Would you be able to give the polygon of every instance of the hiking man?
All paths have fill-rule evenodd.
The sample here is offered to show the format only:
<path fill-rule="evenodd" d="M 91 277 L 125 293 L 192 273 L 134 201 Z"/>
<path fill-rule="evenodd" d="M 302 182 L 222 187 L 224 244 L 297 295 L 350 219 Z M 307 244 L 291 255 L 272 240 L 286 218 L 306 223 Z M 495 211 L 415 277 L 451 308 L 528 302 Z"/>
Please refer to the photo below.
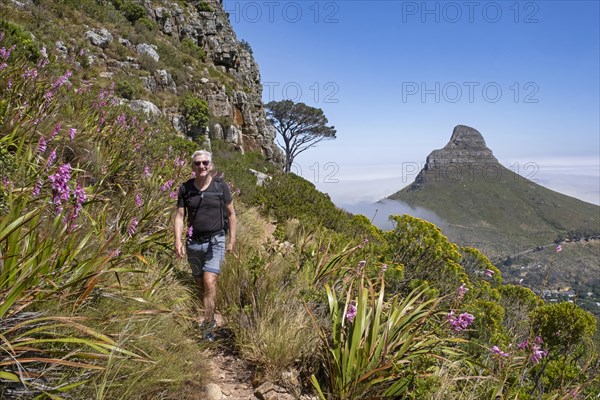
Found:
<path fill-rule="evenodd" d="M 200 326 L 201 333 L 206 340 L 214 341 L 214 331 L 217 325 L 214 317 L 216 302 L 217 280 L 226 251 L 231 252 L 235 243 L 237 222 L 231 194 L 228 185 L 219 178 L 215 177 L 211 174 L 213 167 L 211 152 L 200 150 L 192 154 L 192 168 L 196 176 L 184 183 L 179 189 L 177 203 L 177 209 L 174 222 L 175 253 L 178 258 L 183 258 L 186 254 L 196 283 L 201 290 L 204 309 L 204 320 Z M 184 227 L 184 219 L 187 214 L 187 222 L 186 243 L 182 243 L 182 234 Z M 228 230 L 229 238 L 226 245 L 226 234 Z"/>

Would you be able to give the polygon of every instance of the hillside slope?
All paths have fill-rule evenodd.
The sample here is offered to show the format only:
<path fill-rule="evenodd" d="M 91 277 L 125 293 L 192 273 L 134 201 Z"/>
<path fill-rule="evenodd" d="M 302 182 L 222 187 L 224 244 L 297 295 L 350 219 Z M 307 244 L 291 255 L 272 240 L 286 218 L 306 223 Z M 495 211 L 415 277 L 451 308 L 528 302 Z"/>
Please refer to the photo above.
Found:
<path fill-rule="evenodd" d="M 491 257 L 519 252 L 530 247 L 550 243 L 571 231 L 593 234 L 600 232 L 600 207 L 556 192 L 534 183 L 502 166 L 487 147 L 481 134 L 473 128 L 460 125 L 455 127 L 450 141 L 443 149 L 434 151 L 428 156 L 426 165 L 412 184 L 393 194 L 388 198 L 406 202 L 414 207 L 418 206 L 434 211 L 446 222 L 441 227 L 446 235 L 455 242 L 480 248 Z"/>

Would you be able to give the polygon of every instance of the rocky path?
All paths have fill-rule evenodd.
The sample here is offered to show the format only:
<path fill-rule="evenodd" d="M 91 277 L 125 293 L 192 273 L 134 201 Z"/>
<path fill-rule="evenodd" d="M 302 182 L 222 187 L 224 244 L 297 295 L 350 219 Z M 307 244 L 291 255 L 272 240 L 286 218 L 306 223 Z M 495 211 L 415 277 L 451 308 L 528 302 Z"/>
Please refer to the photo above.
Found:
<path fill-rule="evenodd" d="M 254 400 L 259 398 L 255 396 L 255 391 L 251 383 L 252 375 L 252 369 L 245 361 L 236 356 L 228 349 L 217 345 L 217 347 L 208 350 L 211 362 L 211 366 L 213 381 L 206 386 L 206 400 L 222 400 L 227 399 L 238 400 Z"/>
<path fill-rule="evenodd" d="M 207 359 L 210 360 L 211 382 L 206 385 L 204 393 L 200 396 L 202 400 L 295 400 L 296 397 L 288 393 L 285 389 L 270 382 L 253 382 L 254 374 L 254 367 L 235 353 L 232 339 L 227 329 L 223 327 L 224 323 L 220 315 L 215 315 L 219 327 L 216 333 L 216 341 L 210 344 L 206 350 Z M 312 396 L 303 395 L 301 400 L 317 400 Z"/>

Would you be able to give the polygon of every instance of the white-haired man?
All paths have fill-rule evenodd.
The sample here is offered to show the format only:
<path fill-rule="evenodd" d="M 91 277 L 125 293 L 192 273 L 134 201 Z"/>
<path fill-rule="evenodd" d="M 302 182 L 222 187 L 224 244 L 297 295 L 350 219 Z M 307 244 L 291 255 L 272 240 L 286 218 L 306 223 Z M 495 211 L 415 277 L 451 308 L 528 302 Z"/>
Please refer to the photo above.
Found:
<path fill-rule="evenodd" d="M 175 245 L 175 253 L 177 257 L 182 258 L 186 255 L 191 267 L 194 278 L 199 287 L 203 289 L 204 320 L 200 327 L 202 335 L 206 340 L 214 341 L 214 331 L 217 325 L 214 318 L 217 292 L 217 280 L 226 251 L 232 251 L 236 238 L 237 221 L 231 194 L 228 185 L 219 178 L 213 176 L 212 153 L 200 149 L 192 154 L 192 168 L 196 176 L 179 187 L 176 213 L 174 223 Z M 185 245 L 182 240 L 182 233 L 186 214 L 187 218 Z M 225 240 L 228 231 L 229 239 Z"/>

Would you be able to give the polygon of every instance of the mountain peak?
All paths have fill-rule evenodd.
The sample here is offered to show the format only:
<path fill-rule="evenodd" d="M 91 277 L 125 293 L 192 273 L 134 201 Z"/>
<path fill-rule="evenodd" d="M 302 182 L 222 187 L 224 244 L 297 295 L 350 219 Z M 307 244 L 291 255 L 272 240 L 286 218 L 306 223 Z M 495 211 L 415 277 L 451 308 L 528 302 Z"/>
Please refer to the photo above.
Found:
<path fill-rule="evenodd" d="M 450 164 L 495 164 L 499 162 L 493 155 L 491 150 L 487 147 L 484 139 L 480 132 L 473 128 L 465 125 L 457 125 L 454 129 L 449 142 L 441 149 L 432 151 L 427 158 L 425 170 L 432 169 Z"/>
<path fill-rule="evenodd" d="M 465 125 L 457 125 L 454 129 L 450 140 L 444 148 L 447 149 L 455 148 L 468 149 L 487 149 L 484 139 L 480 132 L 473 128 Z"/>

